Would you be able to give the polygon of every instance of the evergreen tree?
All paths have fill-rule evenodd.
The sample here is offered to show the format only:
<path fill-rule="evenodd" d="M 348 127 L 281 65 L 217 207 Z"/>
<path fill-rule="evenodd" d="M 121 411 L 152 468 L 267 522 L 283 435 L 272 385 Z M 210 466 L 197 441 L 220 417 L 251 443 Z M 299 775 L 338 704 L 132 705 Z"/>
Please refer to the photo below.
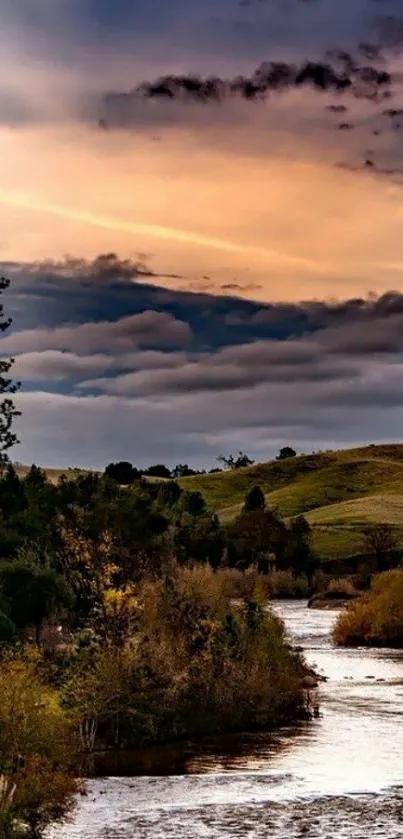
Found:
<path fill-rule="evenodd" d="M 21 414 L 17 410 L 11 397 L 19 388 L 19 383 L 14 383 L 9 374 L 14 362 L 12 358 L 0 359 L 0 394 L 3 398 L 0 402 L 0 467 L 9 461 L 8 450 L 19 442 L 16 435 L 12 430 L 13 419 Z M 12 320 L 4 317 L 4 307 L 0 303 L 0 332 L 4 332 L 10 327 Z M 3 277 L 0 280 L 0 295 L 10 286 L 10 281 Z"/>
<path fill-rule="evenodd" d="M 265 498 L 264 494 L 259 486 L 255 486 L 246 496 L 245 499 L 244 510 L 246 511 L 261 510 L 265 508 Z"/>

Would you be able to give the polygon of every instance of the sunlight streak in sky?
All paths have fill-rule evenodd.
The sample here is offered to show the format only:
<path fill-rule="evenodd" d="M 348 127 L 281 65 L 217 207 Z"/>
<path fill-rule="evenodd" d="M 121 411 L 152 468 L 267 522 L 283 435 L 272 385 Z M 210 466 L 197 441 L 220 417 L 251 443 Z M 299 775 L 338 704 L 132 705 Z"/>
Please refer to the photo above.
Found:
<path fill-rule="evenodd" d="M 126 221 L 107 216 L 94 214 L 90 211 L 39 201 L 35 198 L 23 193 L 16 193 L 0 190 L 0 204 L 59 217 L 110 230 L 114 230 L 131 234 L 149 236 L 164 240 L 171 240 L 182 243 L 191 244 L 233 253 L 239 253 L 255 255 L 272 262 L 273 260 L 305 267 L 315 272 L 322 272 L 325 267 L 324 263 L 253 245 L 236 243 L 223 239 L 167 226 Z"/>

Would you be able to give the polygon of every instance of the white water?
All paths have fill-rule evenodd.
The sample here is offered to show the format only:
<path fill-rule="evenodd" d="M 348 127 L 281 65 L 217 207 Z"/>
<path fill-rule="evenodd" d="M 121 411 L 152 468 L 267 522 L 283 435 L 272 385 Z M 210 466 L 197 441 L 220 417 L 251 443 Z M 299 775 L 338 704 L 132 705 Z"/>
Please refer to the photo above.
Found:
<path fill-rule="evenodd" d="M 152 773 L 140 777 L 100 779 L 88 783 L 88 795 L 80 800 L 72 823 L 55 831 L 51 839 L 197 839 L 259 839 L 307 836 L 323 839 L 365 839 L 369 836 L 390 839 L 403 838 L 403 653 L 389 650 L 349 650 L 332 648 L 329 638 L 335 612 L 309 610 L 300 602 L 283 602 L 275 605 L 285 620 L 291 639 L 305 649 L 307 661 L 329 679 L 321 687 L 321 716 L 295 732 L 284 732 L 274 738 L 263 734 L 209 741 L 200 748 L 189 745 L 173 752 L 171 771 L 165 754 L 159 774 L 158 761 L 161 750 L 153 750 Z"/>

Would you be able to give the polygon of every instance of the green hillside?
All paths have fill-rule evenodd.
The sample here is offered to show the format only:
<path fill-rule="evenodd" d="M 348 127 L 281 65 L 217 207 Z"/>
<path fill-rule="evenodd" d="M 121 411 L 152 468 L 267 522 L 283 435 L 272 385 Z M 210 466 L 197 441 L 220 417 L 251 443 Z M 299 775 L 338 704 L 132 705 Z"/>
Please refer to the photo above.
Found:
<path fill-rule="evenodd" d="M 403 546 L 403 444 L 391 444 L 301 456 L 286 460 L 254 465 L 245 469 L 181 479 L 183 488 L 201 491 L 212 509 L 216 511 L 223 522 L 229 521 L 240 512 L 245 495 L 257 483 L 265 494 L 267 503 L 286 518 L 304 513 L 313 527 L 315 547 L 323 557 L 346 556 L 360 551 L 362 542 L 362 528 L 370 522 L 387 522 L 394 526 Z"/>
<path fill-rule="evenodd" d="M 344 557 L 359 553 L 362 549 L 362 529 L 370 522 L 388 523 L 395 529 L 399 544 L 403 545 L 403 444 L 389 444 L 298 456 L 287 460 L 256 464 L 249 468 L 184 478 L 179 481 L 183 489 L 202 491 L 210 508 L 216 511 L 223 523 L 229 522 L 241 511 L 245 496 L 252 487 L 258 484 L 265 494 L 268 506 L 276 509 L 285 519 L 303 513 L 312 525 L 314 547 L 322 558 Z M 56 482 L 63 470 L 46 469 L 49 479 Z M 18 463 L 17 471 L 22 477 L 29 469 Z M 76 477 L 82 470 L 64 470 L 69 477 Z"/>

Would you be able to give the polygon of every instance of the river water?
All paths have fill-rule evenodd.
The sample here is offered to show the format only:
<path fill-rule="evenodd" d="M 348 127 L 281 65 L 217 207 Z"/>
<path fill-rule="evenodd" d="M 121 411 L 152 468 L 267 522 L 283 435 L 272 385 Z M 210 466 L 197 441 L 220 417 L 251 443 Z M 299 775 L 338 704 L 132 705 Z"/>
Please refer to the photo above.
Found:
<path fill-rule="evenodd" d="M 116 770 L 118 776 L 88 781 L 86 796 L 80 798 L 72 822 L 52 833 L 52 839 L 220 839 L 290 839 L 304 836 L 322 839 L 397 839 L 403 837 L 403 651 L 333 649 L 329 636 L 336 612 L 310 610 L 301 601 L 276 603 L 275 608 L 284 618 L 291 640 L 304 648 L 307 662 L 328 678 L 320 687 L 320 717 L 293 730 L 282 731 L 274 737 L 265 734 L 218 738 L 199 744 L 149 750 L 135 758 L 123 759 Z"/>

